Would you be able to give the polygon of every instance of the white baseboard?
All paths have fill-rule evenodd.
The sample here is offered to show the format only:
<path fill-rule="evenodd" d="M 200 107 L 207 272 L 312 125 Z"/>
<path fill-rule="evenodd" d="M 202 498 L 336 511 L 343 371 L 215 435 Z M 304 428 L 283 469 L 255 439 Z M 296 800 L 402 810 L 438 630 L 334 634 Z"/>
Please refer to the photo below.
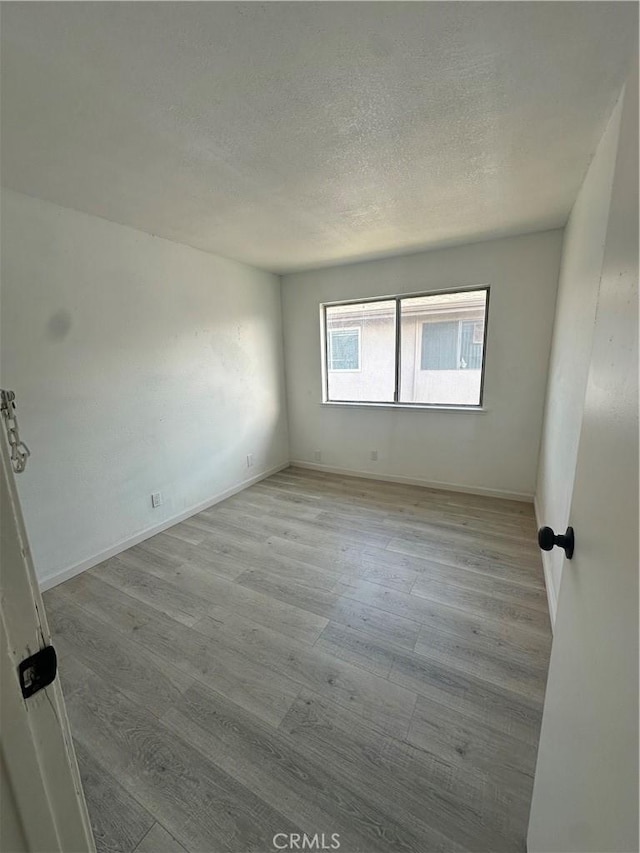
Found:
<path fill-rule="evenodd" d="M 291 463 L 287 462 L 273 467 L 226 490 L 158 524 L 146 529 L 89 558 L 49 576 L 39 579 L 40 590 L 43 592 L 85 571 L 141 542 L 210 507 L 242 491 L 252 485 L 280 471 L 290 467 Z"/>
<path fill-rule="evenodd" d="M 541 551 L 542 562 L 543 566 L 545 584 L 552 631 L 554 630 L 557 608 L 557 591 L 556 591 L 552 573 L 550 552 L 545 551 Z M 536 495 L 534 497 L 534 509 L 536 520 L 537 528 L 544 526 L 542 515 Z"/>
<path fill-rule="evenodd" d="M 380 473 L 343 468 L 332 467 L 321 464 L 297 460 L 292 460 L 290 466 L 295 467 L 317 470 L 322 472 L 369 479 L 417 486 L 448 491 L 458 492 L 518 501 L 532 503 L 534 495 L 495 489 L 419 479 L 395 475 L 388 475 Z"/>
<path fill-rule="evenodd" d="M 273 467 L 226 490 L 158 524 L 148 528 L 68 568 L 39 579 L 40 591 L 46 591 L 96 565 L 218 503 L 260 481 L 290 466 L 343 475 L 443 490 L 528 502 L 534 501 L 536 508 L 536 517 L 539 522 L 539 515 L 532 495 L 501 490 L 391 475 L 382 474 L 352 469 L 332 467 L 298 460 L 294 460 Z M 543 562 L 552 626 L 555 620 L 556 595 L 547 561 L 547 554 L 543 552 Z"/>

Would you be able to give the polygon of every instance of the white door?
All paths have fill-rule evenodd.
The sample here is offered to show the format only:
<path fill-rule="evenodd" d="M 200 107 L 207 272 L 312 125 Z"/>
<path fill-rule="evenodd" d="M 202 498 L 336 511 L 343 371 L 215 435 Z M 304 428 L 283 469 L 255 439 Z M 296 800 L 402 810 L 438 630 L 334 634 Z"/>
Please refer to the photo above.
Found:
<path fill-rule="evenodd" d="M 0 429 L 0 554 L 2 559 L 0 577 L 0 768 L 0 803 L 1 807 L 0 850 L 15 853 L 30 851 L 72 853 L 95 850 L 63 699 L 58 680 L 24 699 L 17 672 L 20 662 L 52 643 L 31 559 L 15 487 L 4 426 Z"/>
<path fill-rule="evenodd" d="M 626 87 L 592 354 L 579 448 L 570 522 L 575 531 L 575 555 L 563 568 L 535 780 L 528 838 L 529 853 L 580 851 L 638 853 L 638 323 L 638 67 Z"/>

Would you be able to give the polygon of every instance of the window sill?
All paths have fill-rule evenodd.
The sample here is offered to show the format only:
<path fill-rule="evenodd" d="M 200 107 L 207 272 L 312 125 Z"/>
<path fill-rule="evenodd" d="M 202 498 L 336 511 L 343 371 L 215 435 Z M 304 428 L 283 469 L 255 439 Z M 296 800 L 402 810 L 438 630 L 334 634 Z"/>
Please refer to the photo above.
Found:
<path fill-rule="evenodd" d="M 483 406 L 465 406 L 443 405 L 419 404 L 395 403 L 355 402 L 327 401 L 323 401 L 319 404 L 326 407 L 368 409 L 405 410 L 411 410 L 447 412 L 451 412 L 473 414 L 485 414 L 489 410 Z"/>

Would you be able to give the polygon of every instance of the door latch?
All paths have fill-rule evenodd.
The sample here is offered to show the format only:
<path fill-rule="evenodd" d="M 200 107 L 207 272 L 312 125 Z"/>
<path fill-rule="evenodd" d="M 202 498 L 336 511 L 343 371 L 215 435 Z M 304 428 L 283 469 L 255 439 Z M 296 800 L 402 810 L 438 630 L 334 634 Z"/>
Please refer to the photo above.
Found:
<path fill-rule="evenodd" d="M 26 444 L 20 438 L 16 411 L 15 396 L 14 391 L 0 389 L 0 413 L 4 422 L 8 441 L 10 446 L 10 456 L 12 468 L 15 473 L 20 473 L 25 470 L 30 451 Z"/>
<path fill-rule="evenodd" d="M 19 680 L 22 694 L 25 699 L 51 684 L 55 679 L 57 672 L 57 656 L 54 647 L 49 645 L 23 660 L 18 666 Z"/>

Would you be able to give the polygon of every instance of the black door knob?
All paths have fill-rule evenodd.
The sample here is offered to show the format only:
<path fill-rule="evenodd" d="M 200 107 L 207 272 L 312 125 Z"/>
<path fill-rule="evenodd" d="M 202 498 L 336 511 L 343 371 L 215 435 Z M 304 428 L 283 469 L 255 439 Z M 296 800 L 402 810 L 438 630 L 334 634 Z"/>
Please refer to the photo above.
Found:
<path fill-rule="evenodd" d="M 564 549 L 567 559 L 572 559 L 574 551 L 574 532 L 572 527 L 568 527 L 564 535 L 560 534 L 556 535 L 552 528 L 546 526 L 539 529 L 538 534 L 538 542 L 539 546 L 542 550 L 549 551 L 556 545 Z"/>

